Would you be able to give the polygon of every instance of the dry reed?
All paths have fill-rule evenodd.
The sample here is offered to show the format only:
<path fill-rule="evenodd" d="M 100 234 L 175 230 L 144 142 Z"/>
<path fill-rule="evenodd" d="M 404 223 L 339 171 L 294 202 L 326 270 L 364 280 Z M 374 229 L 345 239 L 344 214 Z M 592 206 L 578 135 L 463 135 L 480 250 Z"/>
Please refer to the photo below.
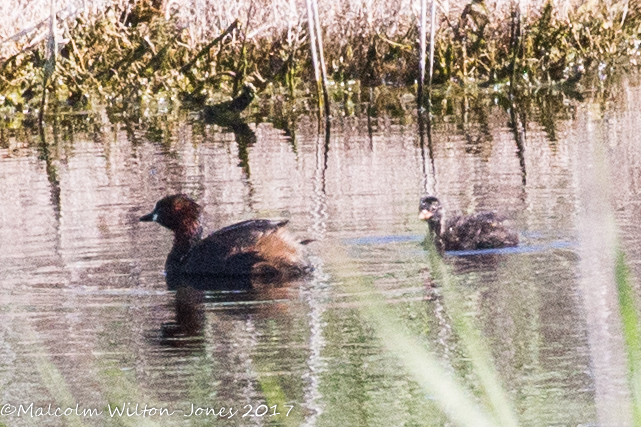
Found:
<path fill-rule="evenodd" d="M 56 39 L 62 56 L 51 79 L 58 100 L 74 104 L 95 92 L 108 101 L 130 98 L 153 97 L 162 92 L 169 99 L 203 101 L 220 90 L 232 96 L 246 79 L 263 89 L 272 82 L 289 89 L 291 96 L 304 87 L 301 83 L 314 81 L 306 23 L 307 13 L 304 0 L 244 0 L 233 2 L 209 0 L 55 0 L 57 14 Z M 504 0 L 487 1 L 473 0 L 469 3 L 444 1 L 438 3 L 433 70 L 435 84 L 466 84 L 478 82 L 538 85 L 558 81 L 576 81 L 589 69 L 607 75 L 612 68 L 636 64 L 639 59 L 641 11 L 636 4 L 625 0 L 614 0 L 607 2 L 545 1 L 519 2 Z M 319 0 L 318 10 L 329 77 L 337 83 L 358 80 L 368 88 L 386 84 L 411 85 L 419 78 L 418 31 L 419 2 L 408 0 Z M 51 0 L 22 0 L 0 3 L 0 55 L 0 108 L 19 109 L 41 99 L 35 82 L 42 81 L 44 49 Z M 215 43 L 210 43 L 237 22 L 242 23 Z"/>

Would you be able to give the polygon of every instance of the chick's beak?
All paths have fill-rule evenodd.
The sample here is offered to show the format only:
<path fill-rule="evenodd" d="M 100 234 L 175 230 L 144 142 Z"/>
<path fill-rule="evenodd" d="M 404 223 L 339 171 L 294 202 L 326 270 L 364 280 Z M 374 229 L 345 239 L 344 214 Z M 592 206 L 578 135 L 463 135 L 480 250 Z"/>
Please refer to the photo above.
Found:
<path fill-rule="evenodd" d="M 427 209 L 424 209 L 420 211 L 419 215 L 419 219 L 424 220 L 428 220 L 433 216 L 433 212 Z"/>

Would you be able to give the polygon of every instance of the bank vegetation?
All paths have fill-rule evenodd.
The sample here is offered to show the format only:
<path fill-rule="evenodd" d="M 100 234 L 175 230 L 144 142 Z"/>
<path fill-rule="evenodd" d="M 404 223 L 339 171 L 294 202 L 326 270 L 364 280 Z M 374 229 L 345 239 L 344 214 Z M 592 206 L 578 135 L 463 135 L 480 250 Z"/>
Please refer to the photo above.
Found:
<path fill-rule="evenodd" d="M 229 2 L 213 0 L 26 0 L 2 3 L 0 29 L 0 112 L 5 115 L 44 113 L 46 106 L 84 108 L 89 104 L 129 105 L 133 102 L 168 109 L 182 104 L 193 108 L 233 97 L 247 83 L 252 83 L 261 97 L 283 96 L 292 99 L 316 93 L 305 0 L 244 0 Z M 433 84 L 446 90 L 471 86 L 493 90 L 561 84 L 602 85 L 615 72 L 634 70 L 640 60 L 641 5 L 627 0 L 532 2 L 475 0 L 467 2 L 437 1 L 434 45 Z M 365 88 L 400 87 L 413 88 L 419 76 L 419 0 L 317 0 L 332 102 L 356 102 Z"/>

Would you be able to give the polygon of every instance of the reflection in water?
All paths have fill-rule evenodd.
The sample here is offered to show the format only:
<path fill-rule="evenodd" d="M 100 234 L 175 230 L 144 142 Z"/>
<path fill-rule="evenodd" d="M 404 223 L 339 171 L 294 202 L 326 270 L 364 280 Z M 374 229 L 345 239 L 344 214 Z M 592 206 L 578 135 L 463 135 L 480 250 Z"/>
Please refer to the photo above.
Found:
<path fill-rule="evenodd" d="M 254 190 L 251 179 L 251 174 L 248 149 L 256 142 L 256 135 L 247 124 L 242 119 L 238 118 L 236 120 L 220 122 L 214 117 L 213 119 L 205 123 L 216 124 L 232 131 L 237 145 L 239 164 L 243 172 L 244 178 L 243 180 L 248 189 L 248 194 L 247 199 L 249 208 L 253 208 Z"/>
<path fill-rule="evenodd" d="M 609 139 L 607 130 L 599 126 L 600 118 L 589 116 L 579 119 L 586 122 L 587 142 L 581 145 L 581 157 L 585 163 L 575 169 L 580 207 L 579 211 L 578 228 L 581 244 L 579 250 L 580 289 L 582 297 L 595 386 L 595 399 L 600 426 L 634 426 L 632 415 L 632 400 L 626 383 L 631 372 L 626 366 L 628 353 L 624 341 L 622 321 L 619 316 L 620 302 L 615 278 L 619 273 L 615 268 L 617 241 L 615 219 L 610 203 L 594 204 L 594 200 L 607 200 L 611 195 L 605 142 Z"/>
<path fill-rule="evenodd" d="M 221 124 L 218 120 L 213 119 L 204 122 L 210 124 L 216 124 L 232 131 L 238 147 L 238 151 L 239 165 L 242 169 L 249 185 L 251 186 L 250 181 L 251 174 L 248 153 L 248 148 L 256 142 L 256 135 L 247 124 L 242 119 L 238 118 L 237 120 L 231 121 L 226 121 Z"/>
<path fill-rule="evenodd" d="M 161 344 L 176 346 L 185 345 L 185 338 L 199 337 L 201 336 L 205 318 L 202 305 L 204 298 L 204 293 L 191 287 L 186 286 L 178 289 L 175 295 L 175 321 L 163 324 L 161 330 Z M 186 342 L 191 343 L 191 340 Z"/>
<path fill-rule="evenodd" d="M 509 105 L 508 110 L 510 117 L 509 125 L 514 135 L 514 139 L 517 148 L 516 153 L 519 159 L 519 164 L 521 168 L 522 177 L 522 181 L 524 188 L 527 184 L 527 174 L 525 158 L 526 132 L 525 122 L 527 124 L 525 113 L 518 108 L 518 103 L 514 101 L 515 96 L 511 89 L 510 93 L 508 95 L 508 101 Z"/>
<path fill-rule="evenodd" d="M 228 290 L 219 289 L 213 292 L 210 282 L 205 287 L 201 283 L 192 281 L 193 278 L 185 278 L 181 285 L 176 288 L 174 302 L 175 319 L 171 322 L 163 323 L 161 330 L 161 343 L 174 346 L 194 343 L 194 338 L 199 338 L 196 342 L 202 342 L 202 336 L 206 318 L 205 313 L 207 306 L 212 304 L 230 307 L 225 310 L 228 315 L 234 313 L 241 317 L 245 317 L 250 313 L 266 315 L 291 297 L 291 291 L 300 287 L 300 282 L 291 282 L 276 284 L 271 283 L 262 285 L 258 283 L 250 284 L 248 288 L 243 289 L 241 283 L 229 283 Z"/>
<path fill-rule="evenodd" d="M 232 277 L 213 277 L 206 275 L 184 275 L 179 273 L 173 274 L 166 274 L 166 282 L 169 290 L 177 290 L 181 288 L 186 287 L 204 291 L 247 291 L 252 289 L 254 285 L 250 276 Z"/>
<path fill-rule="evenodd" d="M 554 241 L 539 245 L 522 245 L 515 247 L 496 248 L 488 249 L 460 250 L 449 250 L 444 252 L 445 256 L 460 257 L 483 255 L 508 254 L 514 254 L 538 252 L 544 252 L 555 249 L 561 249 L 572 248 L 578 245 L 565 241 Z M 393 243 L 414 242 L 421 242 L 425 239 L 425 235 L 389 235 L 385 236 L 370 236 L 355 238 L 344 239 L 343 243 L 347 245 L 380 245 Z"/>
<path fill-rule="evenodd" d="M 445 425 L 445 419 L 395 359 L 388 355 L 358 313 L 359 298 L 332 274 L 332 265 L 323 261 L 335 245 L 347 245 L 356 276 L 366 278 L 409 328 L 443 357 L 451 371 L 475 384 L 475 377 L 453 331 L 444 300 L 425 298 L 429 272 L 419 243 L 427 228 L 416 217 L 416 200 L 427 190 L 437 192 L 453 211 L 505 210 L 525 240 L 522 247 L 487 253 L 447 253 L 445 258 L 459 277 L 469 315 L 477 319 L 524 426 L 597 424 L 613 384 L 606 381 L 608 353 L 594 353 L 603 331 L 597 320 L 615 311 L 606 298 L 584 298 L 596 291 L 578 280 L 586 224 L 578 220 L 584 202 L 591 199 L 590 170 L 583 159 L 584 141 L 605 134 L 603 158 L 612 164 L 613 194 L 587 206 L 595 209 L 612 199 L 623 246 L 636 273 L 639 263 L 641 150 L 637 143 L 641 90 L 628 83 L 617 96 L 578 103 L 561 91 L 507 100 L 496 94 L 470 96 L 463 102 L 435 98 L 429 128 L 388 117 L 405 111 L 375 94 L 364 116 L 336 119 L 319 135 L 316 120 L 305 117 L 286 121 L 296 142 L 268 123 L 219 127 L 129 108 L 68 117 L 46 129 L 40 141 L 26 129 L 2 132 L 0 144 L 0 264 L 0 381 L 4 395 L 11 400 L 48 404 L 60 389 L 46 378 L 59 378 L 73 399 L 100 408 L 119 399 L 186 408 L 191 404 L 225 406 L 294 404 L 290 418 L 274 422 L 314 425 Z M 179 191 L 203 201 L 205 222 L 215 229 L 250 218 L 287 218 L 298 234 L 319 240 L 311 247 L 316 272 L 299 283 L 237 291 L 202 292 L 192 283 L 168 293 L 163 271 L 172 236 L 137 224 L 140 207 Z M 167 425 L 197 425 L 197 421 L 174 418 Z M 586 301 L 599 305 L 586 321 Z M 15 418 L 7 423 L 21 427 L 31 421 Z M 238 418 L 225 421 L 232 425 L 247 425 Z"/>
<path fill-rule="evenodd" d="M 494 255 L 505 254 L 517 254 L 521 253 L 544 252 L 556 249 L 563 249 L 575 246 L 570 243 L 565 241 L 555 241 L 557 242 L 552 242 L 542 245 L 529 245 L 531 246 L 522 245 L 515 247 L 496 248 L 488 249 L 464 250 L 447 251 L 445 254 L 449 256 L 456 256 L 460 257 L 471 256 Z"/>
<path fill-rule="evenodd" d="M 308 324 L 310 332 L 309 343 L 309 355 L 307 361 L 308 372 L 305 376 L 304 397 L 303 406 L 306 410 L 303 426 L 313 426 L 317 424 L 319 418 L 323 411 L 322 394 L 320 390 L 321 376 L 324 370 L 324 363 L 322 353 L 325 345 L 323 316 L 325 312 L 324 305 L 326 301 L 326 291 L 329 278 L 324 274 L 322 260 L 314 263 L 314 274 L 303 294 L 303 298 L 310 308 L 308 316 Z M 313 183 L 313 203 L 311 213 L 312 221 L 311 228 L 315 239 L 324 240 L 326 236 L 328 215 L 326 185 L 326 176 L 328 165 L 331 129 L 331 124 L 328 119 L 325 123 L 324 141 L 317 137 L 315 143 L 315 163 Z"/>
<path fill-rule="evenodd" d="M 59 146 L 60 141 L 58 139 L 59 132 L 56 131 L 58 122 L 57 118 L 54 122 L 54 133 L 53 131 L 54 139 L 53 144 L 48 144 L 45 131 L 41 126 L 40 130 L 39 159 L 44 161 L 46 173 L 51 186 L 51 203 L 53 206 L 57 217 L 60 212 L 60 185 L 56 167 L 53 162 L 51 148 Z"/>
<path fill-rule="evenodd" d="M 313 222 L 312 227 L 314 239 L 322 240 L 325 236 L 327 225 L 327 221 L 328 215 L 326 201 L 327 196 L 326 191 L 326 175 L 328 166 L 330 139 L 331 131 L 329 122 L 326 122 L 325 133 L 325 137 L 322 141 L 320 137 L 316 137 L 316 145 L 314 187 L 313 191 L 314 197 L 314 206 L 312 210 Z"/>
<path fill-rule="evenodd" d="M 326 325 L 324 321 L 325 309 L 329 297 L 329 285 L 330 279 L 328 275 L 324 273 L 322 261 L 313 259 L 315 268 L 314 276 L 301 287 L 301 298 L 309 308 L 307 316 L 307 323 L 310 332 L 308 341 L 309 353 L 306 363 L 307 371 L 304 375 L 304 399 L 302 405 L 306 410 L 304 422 L 300 425 L 312 426 L 317 424 L 319 418 L 324 411 L 323 396 L 321 388 L 322 379 L 325 369 L 325 359 L 323 353 L 326 343 L 324 336 L 324 330 Z"/>
<path fill-rule="evenodd" d="M 428 111 L 424 114 L 420 109 L 418 113 L 419 137 L 422 163 L 423 167 L 423 194 L 434 194 L 436 185 L 435 179 L 436 175 L 436 170 L 434 162 L 432 138 L 432 131 L 431 126 L 430 111 Z M 425 135 L 427 135 L 427 146 L 425 143 Z M 431 105 L 431 99 L 428 100 L 429 104 Z"/>

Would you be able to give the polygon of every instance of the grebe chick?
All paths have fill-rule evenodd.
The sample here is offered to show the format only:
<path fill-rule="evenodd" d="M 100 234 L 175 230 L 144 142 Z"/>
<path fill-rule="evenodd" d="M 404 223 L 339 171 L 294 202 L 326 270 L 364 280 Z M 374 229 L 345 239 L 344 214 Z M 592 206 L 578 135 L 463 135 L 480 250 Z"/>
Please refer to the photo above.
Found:
<path fill-rule="evenodd" d="M 441 251 L 486 249 L 518 246 L 519 240 L 518 234 L 508 227 L 507 220 L 503 215 L 489 211 L 479 212 L 471 215 L 455 216 L 442 224 L 443 209 L 439 200 L 433 196 L 427 196 L 421 199 L 419 207 L 419 218 L 427 222 L 431 231 L 435 236 L 435 244 Z"/>

